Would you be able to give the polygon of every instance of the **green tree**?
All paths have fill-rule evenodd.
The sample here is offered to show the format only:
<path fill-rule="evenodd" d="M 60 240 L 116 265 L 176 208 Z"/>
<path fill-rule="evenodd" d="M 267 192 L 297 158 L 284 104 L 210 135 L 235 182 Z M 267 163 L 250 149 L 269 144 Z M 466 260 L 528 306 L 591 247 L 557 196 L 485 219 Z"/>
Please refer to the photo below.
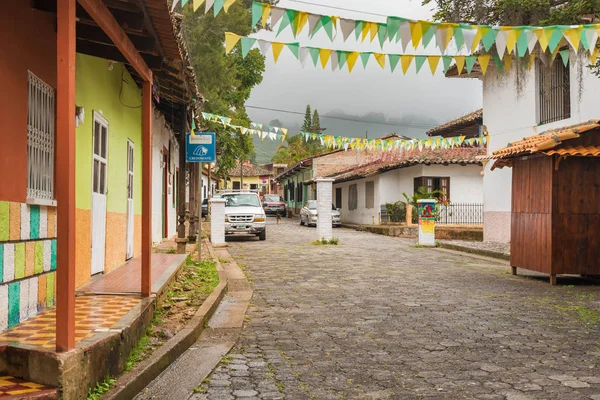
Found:
<path fill-rule="evenodd" d="M 312 132 L 317 133 L 321 133 L 322 127 L 321 129 L 319 114 L 317 109 L 315 109 L 314 112 L 312 120 L 311 131 Z"/>
<path fill-rule="evenodd" d="M 251 33 L 251 1 L 240 1 L 233 4 L 227 13 L 221 13 L 215 18 L 212 13 L 193 12 L 190 7 L 184 8 L 183 31 L 196 75 L 199 89 L 206 99 L 205 111 L 232 118 L 232 124 L 249 127 L 250 121 L 244 105 L 250 95 L 252 88 L 262 82 L 265 65 L 265 59 L 257 49 L 250 51 L 244 59 L 238 46 L 226 56 L 224 49 L 224 32 L 229 31 L 245 36 Z M 217 147 L 220 153 L 218 160 L 218 174 L 224 177 L 228 170 L 236 165 L 237 160 L 247 160 L 253 158 L 254 148 L 252 138 L 215 123 L 204 121 L 202 128 L 217 132 Z"/>
<path fill-rule="evenodd" d="M 303 124 L 301 128 L 301 131 L 307 132 L 311 132 L 312 124 L 311 114 L 311 110 L 310 105 L 306 106 L 305 116 Z"/>

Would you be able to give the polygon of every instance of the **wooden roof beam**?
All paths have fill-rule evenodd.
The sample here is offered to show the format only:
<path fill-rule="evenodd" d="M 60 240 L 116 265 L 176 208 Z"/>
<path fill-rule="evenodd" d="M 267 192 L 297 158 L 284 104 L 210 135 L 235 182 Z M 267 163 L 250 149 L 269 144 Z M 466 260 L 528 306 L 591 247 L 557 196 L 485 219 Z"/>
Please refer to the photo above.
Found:
<path fill-rule="evenodd" d="M 108 45 L 92 42 L 82 39 L 77 39 L 77 52 L 119 62 L 130 63 L 128 59 L 122 54 L 118 48 L 112 45 Z M 151 78 L 152 70 L 160 70 L 162 63 L 162 59 L 156 56 L 145 54 L 140 56 L 142 64 L 148 69 Z M 146 79 L 140 75 L 142 81 Z"/>
<path fill-rule="evenodd" d="M 102 29 L 95 25 L 91 25 L 78 23 L 77 28 L 77 38 L 83 39 L 89 41 L 112 46 L 115 46 L 111 39 L 106 34 Z M 154 48 L 155 48 L 155 40 L 151 37 L 133 34 L 129 34 L 127 35 L 138 51 L 154 55 L 158 55 Z"/>
<path fill-rule="evenodd" d="M 121 28 L 119 24 L 111 12 L 101 0 L 78 0 L 79 3 L 114 43 L 121 53 L 144 80 L 144 81 L 153 82 L 153 77 L 152 72 L 129 38 Z"/>

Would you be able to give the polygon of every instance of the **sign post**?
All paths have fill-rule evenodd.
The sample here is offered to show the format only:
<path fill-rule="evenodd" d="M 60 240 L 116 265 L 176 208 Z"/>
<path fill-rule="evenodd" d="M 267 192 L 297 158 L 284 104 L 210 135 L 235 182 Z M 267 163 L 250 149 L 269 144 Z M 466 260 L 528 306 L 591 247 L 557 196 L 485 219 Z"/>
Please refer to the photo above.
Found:
<path fill-rule="evenodd" d="M 435 219 L 436 199 L 424 199 L 422 200 L 418 200 L 418 217 L 419 239 L 419 244 L 425 246 L 435 246 Z"/>
<path fill-rule="evenodd" d="M 200 133 L 186 135 L 186 162 L 191 163 L 199 163 L 199 176 L 198 195 L 199 213 L 198 236 L 198 262 L 201 261 L 202 224 L 202 167 L 204 162 L 212 163 L 216 161 L 216 136 L 214 132 L 198 132 Z"/>

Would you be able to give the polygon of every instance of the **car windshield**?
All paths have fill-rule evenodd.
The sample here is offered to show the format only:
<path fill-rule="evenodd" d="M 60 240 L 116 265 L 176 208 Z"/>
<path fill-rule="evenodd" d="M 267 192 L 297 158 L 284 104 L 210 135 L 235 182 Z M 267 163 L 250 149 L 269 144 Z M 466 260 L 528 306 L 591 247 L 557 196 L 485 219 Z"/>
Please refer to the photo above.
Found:
<path fill-rule="evenodd" d="M 316 210 L 317 208 L 317 203 L 315 202 L 308 202 L 307 204 L 308 208 L 312 210 Z"/>
<path fill-rule="evenodd" d="M 264 197 L 264 201 L 267 202 L 282 202 L 282 200 L 280 196 L 269 195 L 265 195 Z"/>
<path fill-rule="evenodd" d="M 221 197 L 226 200 L 226 207 L 234 207 L 247 206 L 260 207 L 260 203 L 257 195 L 253 194 L 228 194 Z"/>

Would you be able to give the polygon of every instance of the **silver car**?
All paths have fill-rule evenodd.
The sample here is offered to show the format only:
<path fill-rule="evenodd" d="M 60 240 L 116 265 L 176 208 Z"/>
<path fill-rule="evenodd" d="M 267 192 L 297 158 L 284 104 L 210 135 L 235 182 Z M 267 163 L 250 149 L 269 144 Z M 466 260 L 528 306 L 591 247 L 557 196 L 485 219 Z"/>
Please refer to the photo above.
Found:
<path fill-rule="evenodd" d="M 318 221 L 317 200 L 310 200 L 305 203 L 304 207 L 300 210 L 300 225 L 312 226 L 316 226 Z M 332 204 L 332 226 L 341 226 L 341 214 L 339 209 Z"/>

